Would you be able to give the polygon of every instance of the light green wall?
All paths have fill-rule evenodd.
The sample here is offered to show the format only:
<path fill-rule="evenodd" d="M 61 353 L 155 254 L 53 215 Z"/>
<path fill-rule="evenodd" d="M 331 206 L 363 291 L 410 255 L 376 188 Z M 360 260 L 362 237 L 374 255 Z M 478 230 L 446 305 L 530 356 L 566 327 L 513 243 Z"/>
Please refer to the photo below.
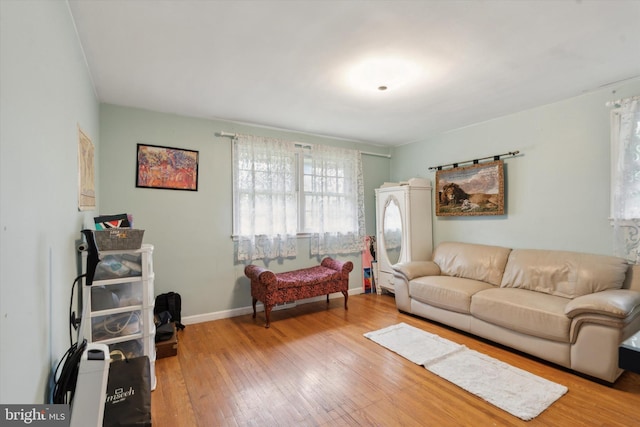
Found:
<path fill-rule="evenodd" d="M 246 126 L 220 121 L 192 118 L 103 104 L 100 109 L 100 163 L 101 177 L 100 200 L 103 214 L 127 212 L 134 215 L 134 226 L 145 230 L 144 242 L 154 244 L 155 294 L 173 290 L 182 294 L 183 316 L 204 315 L 249 307 L 251 303 L 249 283 L 243 272 L 244 265 L 235 265 L 232 239 L 232 206 L 231 142 L 229 138 L 216 136 L 220 131 L 271 136 L 307 143 L 337 145 L 367 151 L 386 152 L 378 147 L 300 134 Z M 175 147 L 199 151 L 199 183 L 197 192 L 135 188 L 136 143 Z M 364 155 L 363 159 L 366 196 L 366 219 L 368 234 L 374 234 L 375 226 L 374 189 L 389 178 L 389 159 Z M 270 263 L 269 267 L 277 271 L 285 271 L 317 264 L 320 260 L 309 256 L 308 240 L 301 237 L 298 241 L 298 255 L 296 259 Z M 361 288 L 361 261 L 359 256 L 343 258 L 353 261 L 355 265 L 350 285 L 353 290 Z"/>
<path fill-rule="evenodd" d="M 458 241 L 499 245 L 511 247 L 570 250 L 606 254 L 613 254 L 612 231 L 608 221 L 610 189 L 610 130 L 608 101 L 640 94 L 640 78 L 559 102 L 466 127 L 427 140 L 395 148 L 391 165 L 391 174 L 393 181 L 415 176 L 428 177 L 435 183 L 435 172 L 429 171 L 429 167 L 519 150 L 521 155 L 505 159 L 506 215 L 481 217 L 434 217 L 434 243 L 445 241 Z"/>
<path fill-rule="evenodd" d="M 93 212 L 78 213 L 78 125 L 98 145 L 98 105 L 66 2 L 56 1 L 0 1 L 0 341 L 0 403 L 44 403 L 49 372 L 69 347 L 69 303 L 73 280 L 77 276 L 75 242 L 83 225 L 91 223 Z"/>

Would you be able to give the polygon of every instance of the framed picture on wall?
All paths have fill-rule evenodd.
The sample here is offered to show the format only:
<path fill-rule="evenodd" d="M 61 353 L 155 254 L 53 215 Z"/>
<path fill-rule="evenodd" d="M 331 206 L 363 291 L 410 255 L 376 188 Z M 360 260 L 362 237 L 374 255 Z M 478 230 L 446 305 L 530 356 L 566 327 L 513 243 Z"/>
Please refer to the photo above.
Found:
<path fill-rule="evenodd" d="M 197 191 L 198 187 L 198 170 L 199 152 L 197 151 L 155 145 L 137 144 L 136 187 L 162 189 Z"/>
<path fill-rule="evenodd" d="M 496 161 L 444 170 L 437 170 L 436 175 L 436 187 L 438 192 L 436 196 L 436 216 L 467 216 L 490 215 L 501 215 L 505 214 L 504 201 L 504 184 L 503 161 Z"/>

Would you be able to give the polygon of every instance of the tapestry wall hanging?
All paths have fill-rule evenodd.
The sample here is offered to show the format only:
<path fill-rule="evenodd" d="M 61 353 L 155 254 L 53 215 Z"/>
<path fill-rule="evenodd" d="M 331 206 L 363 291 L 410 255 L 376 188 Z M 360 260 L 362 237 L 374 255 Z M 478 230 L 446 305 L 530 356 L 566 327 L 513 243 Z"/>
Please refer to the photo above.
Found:
<path fill-rule="evenodd" d="M 503 163 L 500 159 L 496 161 L 444 170 L 437 170 L 436 175 L 436 187 L 438 192 L 436 196 L 436 216 L 468 216 L 491 215 L 501 215 L 505 214 L 504 203 L 504 182 Z"/>
<path fill-rule="evenodd" d="M 198 187 L 198 160 L 199 152 L 195 151 L 161 146 L 137 144 L 137 162 L 136 187 L 197 191 Z"/>

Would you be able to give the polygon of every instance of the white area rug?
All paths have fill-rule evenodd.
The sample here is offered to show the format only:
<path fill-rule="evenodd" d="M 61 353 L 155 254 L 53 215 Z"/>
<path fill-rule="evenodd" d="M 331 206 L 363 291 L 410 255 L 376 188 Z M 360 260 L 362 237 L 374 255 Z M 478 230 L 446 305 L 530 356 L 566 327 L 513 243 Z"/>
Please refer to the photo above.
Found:
<path fill-rule="evenodd" d="M 403 323 L 399 324 L 364 334 L 364 336 L 415 363 L 423 366 L 428 370 L 519 418 L 526 420 L 533 419 L 568 391 L 568 388 L 507 364 L 430 333 Z"/>

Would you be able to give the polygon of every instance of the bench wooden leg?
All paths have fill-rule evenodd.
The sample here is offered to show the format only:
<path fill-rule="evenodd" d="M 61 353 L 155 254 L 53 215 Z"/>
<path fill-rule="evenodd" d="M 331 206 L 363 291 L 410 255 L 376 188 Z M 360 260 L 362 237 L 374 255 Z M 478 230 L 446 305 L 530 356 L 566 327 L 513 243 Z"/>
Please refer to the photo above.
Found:
<path fill-rule="evenodd" d="M 346 311 L 348 308 L 347 302 L 348 300 L 348 291 L 341 291 L 345 298 L 344 303 L 344 307 Z M 327 294 L 327 304 L 329 304 L 329 294 Z"/>
<path fill-rule="evenodd" d="M 265 328 L 269 328 L 270 326 L 270 314 L 273 307 L 273 305 L 268 306 L 266 305 L 264 306 L 265 310 L 265 315 L 266 319 Z M 253 315 L 252 316 L 255 320 L 256 316 L 256 304 L 258 300 L 256 298 L 252 298 Z"/>
<path fill-rule="evenodd" d="M 273 306 L 274 305 L 265 305 L 265 315 L 266 319 L 265 328 L 269 328 L 270 326 L 270 314 L 272 310 Z"/>

